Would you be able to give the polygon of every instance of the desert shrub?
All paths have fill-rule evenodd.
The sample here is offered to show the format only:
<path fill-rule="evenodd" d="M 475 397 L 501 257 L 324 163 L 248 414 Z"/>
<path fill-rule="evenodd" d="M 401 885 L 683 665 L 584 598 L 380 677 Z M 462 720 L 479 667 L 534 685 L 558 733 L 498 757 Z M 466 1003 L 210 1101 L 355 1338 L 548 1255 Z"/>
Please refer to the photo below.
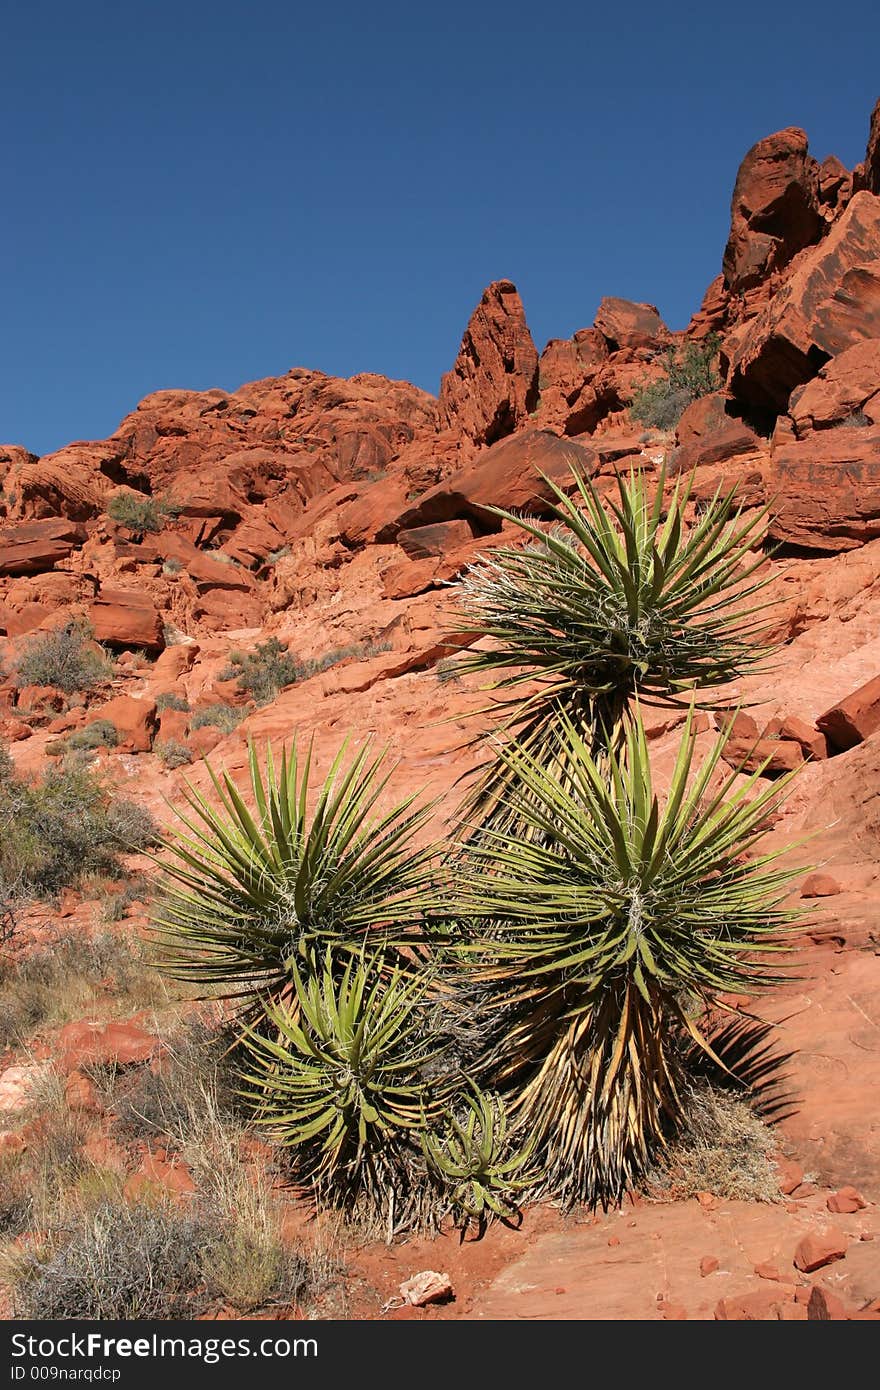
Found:
<path fill-rule="evenodd" d="M 101 903 L 101 914 L 103 922 L 112 923 L 125 920 L 133 903 L 147 901 L 150 894 L 150 888 L 146 879 L 141 875 L 137 875 L 121 889 L 103 893 Z"/>
<path fill-rule="evenodd" d="M 718 335 L 710 335 L 703 344 L 689 343 L 681 350 L 670 349 L 665 355 L 666 379 L 650 383 L 636 391 L 629 409 L 631 418 L 657 429 L 669 429 L 674 427 L 684 411 L 691 402 L 718 389 L 721 383 L 714 366 L 719 344 Z"/>
<path fill-rule="evenodd" d="M 147 1066 L 130 1069 L 114 1080 L 112 1095 L 108 1099 L 116 1116 L 117 1129 L 127 1138 L 151 1141 L 159 1136 L 176 1150 L 192 1145 L 193 1128 L 201 1129 L 209 1109 L 214 1128 L 233 1125 L 241 1108 L 234 1058 L 234 1034 L 214 1026 L 200 1017 L 194 1017 L 178 1026 L 164 1041 L 163 1067 L 157 1071 Z"/>
<path fill-rule="evenodd" d="M 163 561 L 162 570 L 165 575 L 170 576 L 179 574 L 183 570 L 183 565 L 179 558 L 175 556 L 169 556 Z"/>
<path fill-rule="evenodd" d="M 289 556 L 291 553 L 291 549 L 289 545 L 285 545 L 272 551 L 266 556 L 265 565 L 275 565 L 279 559 Z"/>
<path fill-rule="evenodd" d="M 22 1045 L 39 1027 L 58 1024 L 79 1016 L 88 1005 L 109 990 L 116 998 L 150 1002 L 158 997 L 156 974 L 146 964 L 136 941 L 117 933 L 103 932 L 91 935 L 80 930 L 75 932 L 60 932 L 44 943 L 3 959 L 0 963 L 0 1048 Z"/>
<path fill-rule="evenodd" d="M 103 1204 L 78 1216 L 55 1246 L 22 1252 L 14 1266 L 14 1306 L 17 1317 L 46 1320 L 180 1319 L 194 1316 L 204 1305 L 204 1293 L 200 1300 L 196 1294 L 203 1282 L 202 1251 L 216 1235 L 216 1223 L 200 1212 L 160 1205 Z"/>
<path fill-rule="evenodd" d="M 170 692 L 166 691 L 159 694 L 156 699 L 156 707 L 159 712 L 166 710 L 173 710 L 181 712 L 188 712 L 190 708 L 188 700 L 175 692 Z"/>
<path fill-rule="evenodd" d="M 223 703 L 216 703 L 197 710 L 193 712 L 190 722 L 190 728 L 194 730 L 206 726 L 215 727 L 226 733 L 232 732 L 236 728 L 243 718 L 243 712 L 233 706 Z"/>
<path fill-rule="evenodd" d="M 293 750 L 278 767 L 250 750 L 251 786 L 247 801 L 228 773 L 216 777 L 208 797 L 191 791 L 185 835 L 170 840 L 164 889 L 154 921 L 166 974 L 238 997 L 243 1027 L 241 1081 L 258 1125 L 290 1150 L 294 1177 L 311 1183 L 317 1198 L 397 1230 L 453 1209 L 463 1221 L 511 1215 L 525 1195 L 569 1205 L 614 1203 L 646 1177 L 663 1146 L 694 1123 L 692 1053 L 711 1054 L 707 1020 L 726 995 L 770 989 L 786 979 L 786 940 L 798 917 L 784 904 L 793 875 L 761 841 L 789 785 L 722 764 L 729 728 L 698 758 L 693 708 L 687 712 L 667 793 L 656 793 L 639 701 L 677 707 L 750 670 L 766 653 L 758 644 L 762 514 L 743 521 L 732 494 L 715 496 L 694 519 L 687 482 L 666 492 L 663 474 L 651 488 L 641 477 L 620 478 L 613 503 L 576 474 L 572 496 L 556 488 L 552 530 L 502 512 L 530 541 L 528 548 L 500 550 L 469 572 L 461 588 L 463 632 L 482 631 L 491 642 L 461 657 L 460 668 L 495 674 L 501 715 L 487 739 L 491 752 L 462 808 L 459 835 L 444 848 L 423 844 L 413 798 L 376 818 L 387 779 L 381 757 L 338 755 L 322 788 L 310 788 L 310 765 Z"/>
<path fill-rule="evenodd" d="M 115 747 L 118 742 L 118 731 L 111 721 L 104 719 L 99 719 L 76 731 L 67 738 L 67 747 L 73 750 L 88 751 L 103 747 Z"/>
<path fill-rule="evenodd" d="M 284 688 L 294 683 L 300 678 L 301 665 L 288 651 L 288 645 L 271 636 L 266 642 L 258 644 L 252 652 L 247 653 L 231 652 L 229 665 L 221 672 L 220 679 L 236 679 L 239 690 L 250 695 L 261 704 L 268 703 Z"/>
<path fill-rule="evenodd" d="M 24 897 L 50 898 L 66 887 L 78 885 L 87 874 L 119 874 L 119 852 L 140 852 L 156 839 L 158 829 L 146 809 L 120 798 L 115 798 L 95 774 L 78 766 L 65 764 L 48 772 L 40 783 L 12 777 L 0 782 L 0 889 L 14 890 Z"/>
<path fill-rule="evenodd" d="M 78 620 L 72 620 L 63 626 L 30 639 L 17 662 L 17 680 L 19 685 L 52 686 L 68 694 L 90 690 L 111 676 L 112 666 L 106 654 L 97 652 L 90 644 L 94 635 L 88 624 Z"/>
<path fill-rule="evenodd" d="M 302 661 L 288 653 L 288 644 L 272 637 L 247 654 L 235 652 L 230 655 L 230 664 L 221 674 L 221 679 L 237 679 L 239 689 L 255 698 L 261 704 L 269 703 L 282 689 L 320 673 L 349 658 L 367 659 L 389 649 L 388 644 L 374 643 L 359 643 L 332 649 L 321 656 Z"/>
<path fill-rule="evenodd" d="M 165 768 L 170 770 L 192 763 L 192 754 L 189 748 L 179 740 L 172 738 L 168 738 L 163 740 L 159 740 L 154 743 L 153 750 Z"/>
<path fill-rule="evenodd" d="M 148 533 L 157 533 L 161 531 L 168 516 L 174 514 L 175 509 L 160 499 L 131 491 L 120 491 L 111 497 L 107 505 L 107 515 L 114 521 L 135 534 L 142 536 Z"/>

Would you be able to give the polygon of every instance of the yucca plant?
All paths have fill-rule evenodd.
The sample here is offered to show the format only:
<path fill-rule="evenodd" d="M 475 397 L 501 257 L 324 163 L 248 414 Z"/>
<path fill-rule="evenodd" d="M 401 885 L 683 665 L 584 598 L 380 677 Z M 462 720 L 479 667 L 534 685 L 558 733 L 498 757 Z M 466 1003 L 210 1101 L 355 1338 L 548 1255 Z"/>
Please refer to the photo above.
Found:
<path fill-rule="evenodd" d="M 678 480 L 667 497 L 664 469 L 652 485 L 639 473 L 617 476 L 617 499 L 602 497 L 593 482 L 573 469 L 573 496 L 547 479 L 555 498 L 549 529 L 499 509 L 498 514 L 532 539 L 524 549 L 500 548 L 467 572 L 459 596 L 464 628 L 485 632 L 492 645 L 460 657 L 459 670 L 496 674 L 496 691 L 513 693 L 497 702 L 502 728 L 547 765 L 563 755 L 560 732 L 566 719 L 587 739 L 594 754 L 621 739 L 625 716 L 634 695 L 645 703 L 666 703 L 739 676 L 767 654 L 758 642 L 763 624 L 755 597 L 767 581 L 758 574 L 767 556 L 753 551 L 763 532 L 766 512 L 757 510 L 747 517 L 736 506 L 735 491 L 716 493 L 689 526 L 686 521 L 693 480 Z M 486 771 L 471 800 L 490 816 L 512 771 L 497 760 Z M 537 683 L 529 694 L 521 691 L 525 683 Z"/>
<path fill-rule="evenodd" d="M 460 1119 L 450 1112 L 444 1127 L 423 1123 L 422 1146 L 430 1168 L 446 1192 L 459 1224 L 465 1229 L 472 1220 L 481 1230 L 493 1215 L 509 1221 L 518 1214 L 518 1196 L 535 1183 L 536 1174 L 528 1169 L 533 1145 L 529 1142 L 511 1151 L 505 1106 L 500 1097 L 487 1095 L 471 1082 L 470 1092 L 463 1096 L 464 1116 Z"/>
<path fill-rule="evenodd" d="M 263 771 L 254 745 L 249 747 L 252 810 L 229 774 L 211 775 L 216 805 L 191 786 L 187 793 L 189 811 L 181 816 L 186 831 L 167 839 L 163 886 L 152 928 L 160 948 L 159 966 L 171 977 L 203 987 L 219 987 L 259 1013 L 261 1001 L 289 990 L 293 966 L 306 973 L 329 945 L 354 949 L 366 938 L 385 945 L 387 952 L 417 941 L 422 913 L 429 904 L 433 846 L 414 843 L 433 808 L 409 797 L 383 813 L 376 809 L 390 776 L 385 753 L 373 754 L 368 744 L 350 756 L 344 744 L 323 783 L 312 790 L 311 749 L 301 758 L 295 745 L 284 752 L 277 768 L 268 747 Z"/>
<path fill-rule="evenodd" d="M 726 992 L 755 992 L 785 979 L 786 934 L 795 919 L 782 903 L 794 872 L 778 865 L 778 852 L 759 853 L 759 842 L 790 778 L 768 784 L 721 768 L 725 730 L 700 766 L 696 767 L 691 713 L 686 721 L 669 791 L 663 803 L 654 790 L 645 731 L 637 708 L 621 748 L 607 745 L 601 757 L 571 721 L 563 716 L 566 774 L 563 778 L 515 742 L 499 750 L 515 812 L 511 825 L 485 829 L 456 868 L 460 908 L 474 926 L 475 938 L 459 951 L 470 955 L 474 973 L 494 983 L 489 1006 L 503 1012 L 503 1026 L 480 1068 L 486 1082 L 506 1093 L 520 1143 L 530 1138 L 545 1173 L 543 1191 L 570 1202 L 605 1203 L 619 1199 L 639 1176 L 679 1115 L 684 1040 L 711 1047 L 698 1028 L 702 1011 Z"/>
<path fill-rule="evenodd" d="M 395 1210 L 401 1215 L 418 1195 L 419 1132 L 443 1111 L 443 1084 L 426 1084 L 438 1051 L 426 1023 L 430 973 L 406 974 L 382 955 L 362 948 L 357 955 L 338 958 L 330 948 L 307 972 L 294 959 L 290 967 L 296 1006 L 268 1006 L 267 1017 L 273 1036 L 252 1030 L 244 1038 L 251 1060 L 243 1075 L 255 1109 L 256 1119 L 278 1142 L 296 1149 L 298 1170 L 327 1201 L 367 1216 L 386 1216 L 393 1231 Z"/>

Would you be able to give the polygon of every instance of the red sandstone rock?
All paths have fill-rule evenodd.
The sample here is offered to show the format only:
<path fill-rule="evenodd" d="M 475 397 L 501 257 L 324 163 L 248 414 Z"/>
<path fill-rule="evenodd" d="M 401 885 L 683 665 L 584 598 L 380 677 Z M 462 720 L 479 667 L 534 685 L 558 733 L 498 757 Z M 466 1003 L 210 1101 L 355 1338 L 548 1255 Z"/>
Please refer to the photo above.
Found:
<path fill-rule="evenodd" d="M 86 539 L 85 527 L 75 522 L 57 518 L 0 526 L 0 575 L 14 575 L 35 574 L 51 570 L 54 566 L 67 559 Z"/>
<path fill-rule="evenodd" d="M 681 472 L 706 464 L 721 462 L 754 451 L 761 446 L 761 440 L 745 423 L 726 414 L 726 397 L 719 391 L 691 402 L 682 415 L 676 429 L 676 440 L 679 447 L 674 457 L 674 469 Z"/>
<path fill-rule="evenodd" d="M 570 485 L 573 466 L 589 477 L 595 472 L 596 460 L 592 451 L 570 440 L 563 440 L 545 431 L 527 430 L 497 444 L 477 457 L 472 466 L 452 476 L 417 499 L 398 519 L 398 528 L 406 530 L 456 519 L 472 521 L 479 530 L 500 531 L 501 521 L 487 509 L 494 506 L 529 515 L 545 515 L 552 491 L 539 475 L 544 474 L 559 486 Z"/>
<path fill-rule="evenodd" d="M 418 560 L 443 555 L 471 542 L 474 538 L 471 528 L 465 520 L 454 520 L 400 531 L 397 536 L 397 542 L 411 559 Z"/>
<path fill-rule="evenodd" d="M 749 772 L 754 771 L 764 763 L 766 773 L 781 773 L 793 770 L 803 762 L 803 751 L 800 744 L 792 740 L 759 736 L 756 723 L 750 716 L 739 711 L 734 718 L 722 756 L 730 766 Z"/>
<path fill-rule="evenodd" d="M 99 707 L 97 714 L 99 719 L 111 721 L 117 731 L 116 751 L 133 753 L 150 751 L 157 724 L 157 708 L 155 700 L 147 697 L 143 698 L 122 695 L 114 698 Z"/>
<path fill-rule="evenodd" d="M 880 195 L 880 100 L 878 100 L 872 112 L 868 143 L 864 166 L 864 185 L 866 189 L 876 195 Z"/>
<path fill-rule="evenodd" d="M 801 257 L 791 275 L 766 308 L 727 341 L 723 352 L 730 365 L 729 390 L 748 405 L 777 412 L 785 410 L 793 388 L 813 378 L 826 360 L 865 339 L 880 337 L 880 201 L 864 191 L 856 195 L 824 240 Z"/>
<path fill-rule="evenodd" d="M 165 645 L 162 617 L 153 604 L 140 593 L 102 586 L 97 598 L 88 608 L 88 617 L 97 640 L 115 646 L 143 648 L 147 652 L 161 651 Z"/>
<path fill-rule="evenodd" d="M 792 393 L 788 409 L 798 437 L 803 437 L 814 429 L 823 429 L 840 423 L 860 411 L 871 424 L 880 425 L 880 336 L 856 343 L 828 361 L 815 378 Z"/>
<path fill-rule="evenodd" d="M 442 379 L 439 401 L 440 426 L 454 429 L 475 445 L 491 444 L 525 424 L 537 401 L 538 355 L 526 322 L 522 303 L 514 285 L 508 280 L 493 282 L 485 291 L 467 326 L 455 365 Z"/>
<path fill-rule="evenodd" d="M 701 1258 L 699 1268 L 701 1277 L 706 1277 L 717 1271 L 720 1266 L 720 1261 L 715 1256 L 705 1256 Z"/>
<path fill-rule="evenodd" d="M 784 1195 L 788 1195 L 795 1191 L 801 1184 L 805 1176 L 802 1166 L 793 1159 L 780 1157 L 775 1160 L 775 1166 L 778 1178 L 780 1192 Z"/>
<path fill-rule="evenodd" d="M 768 528 L 768 538 L 807 550 L 830 553 L 852 549 L 880 536 L 880 428 L 851 427 L 818 432 L 776 450 L 765 476 L 772 507 Z"/>
<path fill-rule="evenodd" d="M 836 749 L 847 750 L 862 742 L 880 728 L 880 676 L 877 676 L 834 705 L 817 719 L 817 725 Z"/>
<path fill-rule="evenodd" d="M 838 895 L 841 891 L 841 884 L 833 876 L 820 872 L 816 872 L 809 875 L 805 880 L 801 890 L 801 897 L 807 898 L 826 897 Z"/>
<path fill-rule="evenodd" d="M 153 667 L 153 677 L 158 682 L 163 681 L 174 682 L 191 670 L 201 649 L 197 643 L 189 643 L 177 643 L 166 648 L 157 658 Z"/>
<path fill-rule="evenodd" d="M 207 757 L 226 736 L 218 728 L 208 725 L 204 725 L 190 731 L 187 737 L 188 746 L 195 757 Z"/>
<path fill-rule="evenodd" d="M 811 1289 L 807 1309 L 807 1320 L 847 1320 L 848 1314 L 845 1305 L 835 1294 L 816 1283 Z"/>
<path fill-rule="evenodd" d="M 609 350 L 606 340 L 596 328 L 577 331 L 571 339 L 551 339 L 540 356 L 538 380 L 540 395 L 536 419 L 541 426 L 568 435 L 574 435 L 593 430 L 609 406 L 608 393 L 595 391 L 592 386 L 601 368 L 608 362 Z"/>
<path fill-rule="evenodd" d="M 845 1258 L 849 1242 L 845 1234 L 837 1228 L 829 1227 L 823 1230 L 808 1233 L 798 1242 L 793 1259 L 795 1267 L 805 1273 L 810 1273 L 826 1265 Z"/>
<path fill-rule="evenodd" d="M 123 1065 L 146 1061 L 155 1055 L 159 1047 L 159 1040 L 134 1021 L 93 1022 L 82 1020 L 65 1024 L 57 1036 L 58 1051 L 65 1070 L 70 1072 L 79 1068 L 85 1063 L 116 1063 Z"/>
<path fill-rule="evenodd" d="M 594 326 L 604 337 L 612 351 L 622 348 L 639 348 L 653 346 L 669 338 L 668 331 L 657 309 L 652 305 L 614 297 L 605 297 L 601 301 L 594 320 Z"/>
<path fill-rule="evenodd" d="M 789 1286 L 782 1285 L 770 1287 L 762 1287 L 754 1291 L 725 1298 L 719 1301 L 714 1312 L 715 1320 L 781 1320 L 783 1306 L 793 1301 L 793 1289 Z"/>
<path fill-rule="evenodd" d="M 829 1211 L 835 1214 L 851 1214 L 865 1208 L 867 1204 L 857 1189 L 851 1186 L 844 1186 L 828 1197 L 826 1204 Z"/>
<path fill-rule="evenodd" d="M 188 1165 L 182 1160 L 170 1162 L 149 1151 L 144 1155 L 139 1167 L 124 1183 L 123 1194 L 128 1201 L 136 1201 L 154 1194 L 158 1190 L 175 1199 L 185 1198 L 195 1193 L 197 1189 Z"/>
<path fill-rule="evenodd" d="M 824 230 L 818 199 L 818 165 L 809 154 L 806 133 L 798 128 L 788 128 L 758 141 L 748 152 L 739 168 L 731 204 L 731 232 L 722 261 L 726 288 L 737 293 L 759 283 L 771 272 L 787 264 L 797 252 L 818 241 Z"/>
<path fill-rule="evenodd" d="M 111 1136 L 95 1133 L 88 1137 L 82 1148 L 83 1155 L 98 1169 L 104 1169 L 122 1176 L 127 1172 L 127 1161 L 125 1150 Z"/>
<path fill-rule="evenodd" d="M 773 735 L 785 740 L 792 740 L 799 743 L 805 756 L 819 761 L 828 757 L 828 749 L 826 737 L 815 728 L 796 716 L 787 715 L 782 718 L 771 720 L 764 731 L 765 736 Z"/>

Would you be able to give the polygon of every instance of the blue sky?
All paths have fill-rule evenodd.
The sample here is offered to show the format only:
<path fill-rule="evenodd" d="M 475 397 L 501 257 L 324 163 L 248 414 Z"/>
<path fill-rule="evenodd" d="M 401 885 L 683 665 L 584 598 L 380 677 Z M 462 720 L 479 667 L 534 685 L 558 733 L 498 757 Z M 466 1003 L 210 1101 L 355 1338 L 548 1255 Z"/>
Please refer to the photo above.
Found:
<path fill-rule="evenodd" d="M 789 124 L 803 125 L 820 160 L 833 151 L 850 166 L 864 156 L 869 112 L 880 91 L 880 14 L 875 2 L 711 5 L 481 2 L 330 4 L 188 0 L 143 4 L 30 0 L 3 10 L 0 169 L 0 438 L 45 453 L 73 439 L 105 437 L 144 394 L 161 387 L 224 388 L 303 365 L 342 375 L 371 369 L 436 391 L 482 288 L 504 276 L 518 283 L 537 345 L 589 324 L 603 293 L 651 300 L 674 328 L 683 326 L 720 266 L 736 165 L 755 139 Z"/>

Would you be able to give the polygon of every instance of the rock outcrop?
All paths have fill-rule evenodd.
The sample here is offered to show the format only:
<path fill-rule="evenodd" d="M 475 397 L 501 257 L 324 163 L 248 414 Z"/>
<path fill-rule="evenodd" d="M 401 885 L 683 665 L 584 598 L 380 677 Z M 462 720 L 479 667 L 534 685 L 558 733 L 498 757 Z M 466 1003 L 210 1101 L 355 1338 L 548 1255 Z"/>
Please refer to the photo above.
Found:
<path fill-rule="evenodd" d="M 818 241 L 824 230 L 824 223 L 819 210 L 819 166 L 809 154 L 807 136 L 802 129 L 788 128 L 758 141 L 745 156 L 737 175 L 731 206 L 731 230 L 723 258 L 723 274 L 726 288 L 734 293 L 753 288 L 771 273 L 787 265 L 798 252 Z"/>
<path fill-rule="evenodd" d="M 440 426 L 453 429 L 472 445 L 490 445 L 526 423 L 538 401 L 538 356 L 516 287 L 507 279 L 489 285 L 469 321 L 453 368 L 443 377 L 439 399 Z"/>
<path fill-rule="evenodd" d="M 880 200 L 868 192 L 857 193 L 827 237 L 799 260 L 788 280 L 760 314 L 730 337 L 723 350 L 729 366 L 729 386 L 733 395 L 748 407 L 776 414 L 785 410 L 792 391 L 815 376 L 828 359 L 865 340 L 880 337 Z"/>

